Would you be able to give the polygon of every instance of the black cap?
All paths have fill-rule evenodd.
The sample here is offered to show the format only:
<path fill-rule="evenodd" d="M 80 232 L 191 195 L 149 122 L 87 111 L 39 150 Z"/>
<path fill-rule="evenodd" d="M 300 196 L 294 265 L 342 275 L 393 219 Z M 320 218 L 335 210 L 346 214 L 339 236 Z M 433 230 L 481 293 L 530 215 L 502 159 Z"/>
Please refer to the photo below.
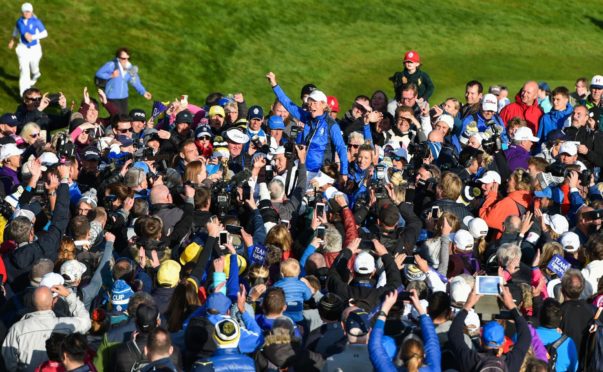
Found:
<path fill-rule="evenodd" d="M 17 124 L 19 123 L 16 115 L 12 113 L 4 113 L 0 118 L 0 124 L 4 124 L 8 125 L 12 127 L 19 125 Z"/>
<path fill-rule="evenodd" d="M 100 161 L 100 154 L 99 150 L 95 147 L 93 146 L 89 146 L 84 150 L 83 159 L 85 160 L 96 161 Z"/>
<path fill-rule="evenodd" d="M 192 113 L 188 110 L 184 110 L 177 114 L 175 121 L 175 124 L 181 123 L 185 123 L 192 124 L 193 122 L 193 117 Z"/>
<path fill-rule="evenodd" d="M 144 333 L 148 333 L 155 329 L 157 325 L 157 321 L 159 313 L 156 307 L 142 304 L 136 309 L 136 323 L 137 329 Z"/>
<path fill-rule="evenodd" d="M 129 115 L 132 121 L 139 121 L 146 122 L 146 114 L 144 110 L 140 109 L 134 109 L 130 111 Z"/>
<path fill-rule="evenodd" d="M 304 99 L 303 98 L 304 95 L 308 95 L 318 88 L 314 85 L 315 84 L 310 83 L 303 86 L 301 91 L 300 98 Z"/>
<path fill-rule="evenodd" d="M 86 123 L 86 120 L 82 118 L 76 118 L 72 120 L 71 121 L 69 124 L 70 131 L 71 133 L 74 129 L 83 124 Z"/>

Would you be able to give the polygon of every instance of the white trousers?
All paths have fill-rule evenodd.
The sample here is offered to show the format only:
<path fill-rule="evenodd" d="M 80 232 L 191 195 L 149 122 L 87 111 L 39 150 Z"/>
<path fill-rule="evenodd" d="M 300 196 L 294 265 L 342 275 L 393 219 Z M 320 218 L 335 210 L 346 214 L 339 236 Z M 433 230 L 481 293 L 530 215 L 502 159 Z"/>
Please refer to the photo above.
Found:
<path fill-rule="evenodd" d="M 33 85 L 32 77 L 38 78 L 40 74 L 39 63 L 42 57 L 42 49 L 40 43 L 32 47 L 28 48 L 23 44 L 19 43 L 16 48 L 16 53 L 18 58 L 20 74 L 19 85 L 20 94 L 23 95 L 23 92 L 28 89 Z"/>

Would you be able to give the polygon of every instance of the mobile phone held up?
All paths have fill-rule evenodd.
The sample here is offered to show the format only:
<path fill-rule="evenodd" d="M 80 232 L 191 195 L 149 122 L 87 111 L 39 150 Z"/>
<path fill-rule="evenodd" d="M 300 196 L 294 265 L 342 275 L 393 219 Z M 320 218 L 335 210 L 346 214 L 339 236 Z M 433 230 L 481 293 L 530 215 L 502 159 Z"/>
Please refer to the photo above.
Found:
<path fill-rule="evenodd" d="M 228 231 L 221 231 L 219 234 L 219 245 L 221 246 L 225 246 L 228 242 Z"/>

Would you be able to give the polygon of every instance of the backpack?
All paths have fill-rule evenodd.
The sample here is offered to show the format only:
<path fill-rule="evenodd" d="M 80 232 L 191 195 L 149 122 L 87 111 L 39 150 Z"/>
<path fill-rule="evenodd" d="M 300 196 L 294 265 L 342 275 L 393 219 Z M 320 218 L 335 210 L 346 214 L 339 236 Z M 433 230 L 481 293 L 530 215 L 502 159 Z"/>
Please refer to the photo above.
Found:
<path fill-rule="evenodd" d="M 509 372 L 503 356 L 500 358 L 489 355 L 488 356 L 479 354 L 481 360 L 478 365 L 475 371 L 486 372 Z"/>
<path fill-rule="evenodd" d="M 549 344 L 545 345 L 549 359 L 548 367 L 548 371 L 555 372 L 556 370 L 556 364 L 558 356 L 557 351 L 558 347 L 569 337 L 566 335 L 564 333 L 561 337 L 554 342 Z"/>
<path fill-rule="evenodd" d="M 599 371 L 603 370 L 603 321 L 599 317 L 603 309 L 603 307 L 599 307 L 593 319 L 586 339 L 584 339 L 583 344 L 586 350 L 580 364 L 583 371 Z"/>
<path fill-rule="evenodd" d="M 99 77 L 95 75 L 94 78 L 94 83 L 97 88 L 104 90 L 106 86 L 109 79 L 104 79 Z M 114 65 L 114 70 L 117 70 L 118 68 L 117 61 L 115 60 L 113 61 Z"/>
<path fill-rule="evenodd" d="M 126 342 L 127 349 L 136 356 L 136 362 L 131 366 L 130 372 L 135 372 L 142 371 L 150 362 L 146 358 L 137 345 L 135 340 L 130 340 Z"/>

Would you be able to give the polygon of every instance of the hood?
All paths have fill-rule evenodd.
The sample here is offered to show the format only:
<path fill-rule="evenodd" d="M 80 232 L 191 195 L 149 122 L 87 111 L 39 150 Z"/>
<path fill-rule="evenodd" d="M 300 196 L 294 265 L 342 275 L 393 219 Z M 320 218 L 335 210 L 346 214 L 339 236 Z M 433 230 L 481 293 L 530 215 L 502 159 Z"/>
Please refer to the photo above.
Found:
<path fill-rule="evenodd" d="M 530 204 L 532 199 L 531 195 L 528 191 L 522 190 L 518 190 L 512 192 L 508 194 L 508 197 L 512 199 L 514 201 L 521 204 L 527 208 Z"/>
<path fill-rule="evenodd" d="M 573 107 L 568 103 L 567 102 L 565 109 L 561 110 L 555 110 L 553 107 L 549 113 L 553 118 L 558 119 L 563 118 L 571 114 L 573 110 Z"/>
<path fill-rule="evenodd" d="M 291 343 L 287 343 L 283 344 L 272 344 L 264 347 L 262 351 L 263 355 L 273 364 L 280 368 L 288 367 L 293 364 L 296 358 L 296 353 Z"/>

